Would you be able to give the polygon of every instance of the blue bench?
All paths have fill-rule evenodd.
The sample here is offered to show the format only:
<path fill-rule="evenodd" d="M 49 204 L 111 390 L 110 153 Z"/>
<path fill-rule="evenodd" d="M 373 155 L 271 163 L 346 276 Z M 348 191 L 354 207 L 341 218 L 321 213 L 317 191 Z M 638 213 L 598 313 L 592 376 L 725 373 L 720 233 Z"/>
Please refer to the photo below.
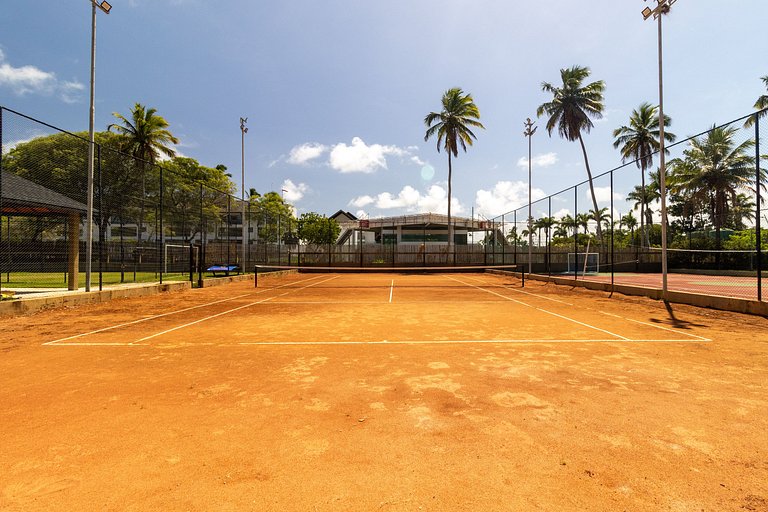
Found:
<path fill-rule="evenodd" d="M 218 273 L 224 273 L 225 276 L 229 276 L 230 273 L 240 273 L 240 269 L 239 265 L 230 265 L 216 264 L 211 266 L 206 269 L 209 272 L 213 273 L 213 276 L 216 277 Z"/>

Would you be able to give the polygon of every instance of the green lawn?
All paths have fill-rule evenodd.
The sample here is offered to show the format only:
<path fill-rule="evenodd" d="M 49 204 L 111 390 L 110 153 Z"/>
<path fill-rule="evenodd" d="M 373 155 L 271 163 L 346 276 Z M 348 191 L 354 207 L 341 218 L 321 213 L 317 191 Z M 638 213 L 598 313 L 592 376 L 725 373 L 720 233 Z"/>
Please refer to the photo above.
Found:
<path fill-rule="evenodd" d="M 2 273 L 0 286 L 4 289 L 25 288 L 67 288 L 66 274 L 62 272 L 49 273 L 43 272 L 39 273 L 29 272 Z M 159 282 L 160 278 L 159 273 L 149 272 L 136 272 L 135 281 L 133 272 L 125 272 L 122 283 L 144 283 Z M 102 277 L 103 286 L 109 286 L 121 284 L 121 277 L 120 272 L 103 272 Z M 163 275 L 163 281 L 180 281 L 189 280 L 189 274 L 167 273 Z M 91 286 L 98 286 L 99 280 L 98 272 L 93 272 Z M 80 286 L 85 286 L 85 272 L 80 274 Z"/>

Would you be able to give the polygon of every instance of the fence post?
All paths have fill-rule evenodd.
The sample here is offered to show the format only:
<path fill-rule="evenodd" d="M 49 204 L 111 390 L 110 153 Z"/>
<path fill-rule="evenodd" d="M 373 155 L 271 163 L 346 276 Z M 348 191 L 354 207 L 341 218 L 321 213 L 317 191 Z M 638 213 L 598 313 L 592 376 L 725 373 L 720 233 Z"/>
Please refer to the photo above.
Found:
<path fill-rule="evenodd" d="M 761 204 L 760 206 L 761 198 L 760 188 L 761 182 L 761 171 L 760 162 L 761 158 L 760 149 L 759 113 L 755 113 L 755 137 L 756 159 L 756 240 L 757 260 L 756 264 L 757 270 L 757 297 L 758 301 L 762 301 L 762 261 L 761 238 Z"/>
<path fill-rule="evenodd" d="M 200 193 L 199 197 L 200 201 L 200 246 L 197 263 L 198 267 L 198 287 L 203 288 L 203 275 L 202 273 L 205 260 L 205 229 L 204 224 L 203 201 L 203 184 L 200 182 Z"/>
<path fill-rule="evenodd" d="M 577 220 L 578 212 L 578 184 L 574 188 L 574 215 L 573 217 L 574 221 L 573 225 L 574 229 L 574 247 L 575 251 L 574 272 L 574 280 L 577 280 L 578 276 L 578 266 L 579 268 L 578 259 L 578 224 Z"/>
<path fill-rule="evenodd" d="M 163 166 L 160 166 L 160 194 L 159 199 L 160 203 L 159 212 L 160 210 L 159 227 L 159 232 L 158 236 L 160 243 L 161 252 L 160 271 L 160 284 L 163 284 L 163 275 L 166 268 L 166 253 L 164 241 L 164 225 L 163 221 L 164 213 L 164 170 Z"/>
<path fill-rule="evenodd" d="M 3 147 L 3 109 L 0 105 L 0 247 L 2 244 L 2 186 L 3 182 L 2 175 Z M 0 270 L 0 293 L 2 290 L 2 273 Z M 7 222 L 9 223 L 9 216 Z"/>
<path fill-rule="evenodd" d="M 611 200 L 610 198 L 611 210 L 610 218 L 611 224 L 611 259 L 610 257 L 611 265 L 611 293 L 613 293 L 614 283 L 614 272 L 615 264 L 614 266 L 615 256 L 614 233 L 614 187 L 614 173 L 612 169 L 610 172 L 610 188 Z"/>
<path fill-rule="evenodd" d="M 99 261 L 98 267 L 99 279 L 99 291 L 103 291 L 103 251 L 104 239 L 106 234 L 105 223 L 103 217 L 104 208 L 103 207 L 103 190 L 102 177 L 101 154 L 101 148 L 100 144 L 96 144 L 97 156 L 97 177 L 99 200 L 99 212 L 98 216 L 99 222 L 98 230 L 99 234 L 98 255 Z"/>

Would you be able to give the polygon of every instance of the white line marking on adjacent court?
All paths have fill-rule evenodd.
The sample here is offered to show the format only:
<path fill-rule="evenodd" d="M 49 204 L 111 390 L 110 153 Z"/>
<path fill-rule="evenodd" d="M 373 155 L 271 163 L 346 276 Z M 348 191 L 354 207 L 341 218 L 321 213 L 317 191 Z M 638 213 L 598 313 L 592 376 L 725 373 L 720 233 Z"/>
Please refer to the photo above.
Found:
<path fill-rule="evenodd" d="M 562 303 L 568 305 L 596 312 L 642 325 L 652 327 L 701 340 L 702 341 L 712 341 L 711 339 L 697 335 L 659 325 L 641 321 L 610 313 L 600 310 L 570 303 L 538 294 L 513 288 L 504 288 L 507 290 L 514 291 L 514 292 L 536 297 L 543 299 Z"/>
<path fill-rule="evenodd" d="M 389 303 L 392 303 L 393 293 L 394 284 L 394 280 L 391 281 L 391 282 L 389 298 Z"/>
<path fill-rule="evenodd" d="M 303 287 L 288 291 L 276 296 L 267 298 L 228 310 L 212 315 L 178 326 L 138 339 L 130 344 L 134 344 L 161 336 L 168 333 L 201 323 L 208 320 L 212 319 L 250 307 L 294 292 L 295 291 L 303 290 L 334 279 L 336 279 L 340 276 L 334 276 L 334 277 L 313 283 Z"/>
<path fill-rule="evenodd" d="M 599 331 L 626 341 L 630 339 L 625 337 L 589 324 L 584 323 L 568 317 L 540 308 L 498 293 L 460 280 L 446 275 L 445 277 L 465 285 L 473 287 L 483 291 L 506 299 L 524 306 L 532 308 L 545 313 L 583 326 L 592 329 Z"/>
<path fill-rule="evenodd" d="M 83 333 L 78 334 L 43 343 L 42 345 L 53 345 L 65 341 L 82 337 L 141 323 L 160 318 L 201 308 L 210 306 L 221 303 L 235 300 L 252 295 L 263 293 L 268 290 L 285 287 L 287 284 L 273 288 L 265 289 L 255 292 L 244 294 L 199 305 L 189 307 L 140 319 L 110 326 Z M 305 280 L 298 281 L 298 283 L 319 278 L 317 277 L 309 278 Z"/>

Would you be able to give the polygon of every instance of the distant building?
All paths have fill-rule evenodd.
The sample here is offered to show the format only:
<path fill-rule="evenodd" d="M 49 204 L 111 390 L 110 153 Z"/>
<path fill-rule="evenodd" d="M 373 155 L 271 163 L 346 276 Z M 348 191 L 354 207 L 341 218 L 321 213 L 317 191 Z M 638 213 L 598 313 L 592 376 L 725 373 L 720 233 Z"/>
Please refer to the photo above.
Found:
<path fill-rule="evenodd" d="M 402 245 L 446 245 L 448 241 L 448 215 L 430 213 L 370 219 L 358 219 L 351 213 L 340 210 L 330 217 L 337 221 L 341 228 L 341 232 L 337 241 L 337 245 L 374 244 L 387 245 L 391 244 Z M 454 226 L 454 246 L 476 244 L 495 232 L 500 243 L 504 243 L 504 235 L 500 227 L 489 222 L 454 216 L 451 220 Z"/>

